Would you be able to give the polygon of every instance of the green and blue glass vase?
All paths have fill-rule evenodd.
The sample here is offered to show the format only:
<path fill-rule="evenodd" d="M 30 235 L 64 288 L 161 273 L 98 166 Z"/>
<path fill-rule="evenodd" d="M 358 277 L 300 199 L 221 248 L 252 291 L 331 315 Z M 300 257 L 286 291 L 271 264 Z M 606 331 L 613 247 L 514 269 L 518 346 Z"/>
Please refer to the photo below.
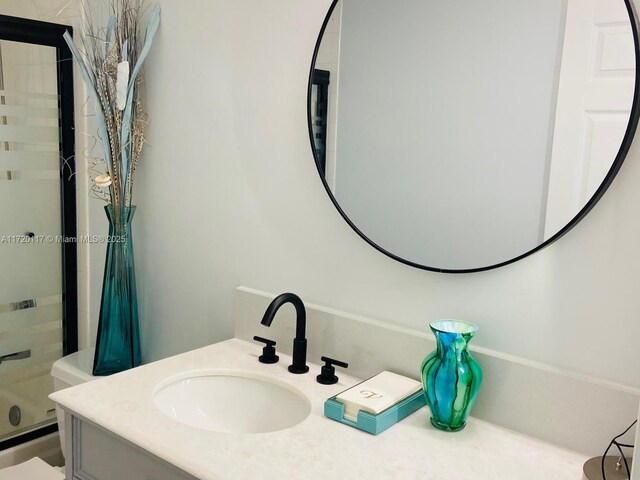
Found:
<path fill-rule="evenodd" d="M 93 375 L 102 376 L 120 372 L 140 365 L 141 357 L 137 297 L 132 237 L 131 232 L 131 222 L 135 212 L 136 206 L 117 206 L 107 205 L 105 209 L 109 224 L 109 236 L 107 240 L 107 249 L 99 320 L 93 368 Z"/>
<path fill-rule="evenodd" d="M 482 371 L 478 362 L 473 358 L 468 349 L 468 344 L 477 331 L 478 327 L 470 323 L 454 320 L 440 320 L 431 322 L 430 327 L 435 336 L 438 348 L 424 359 L 422 365 L 422 383 L 426 396 L 427 404 L 431 412 L 431 422 L 436 428 L 451 432 L 459 431 L 465 427 L 467 418 L 475 403 L 482 379 Z"/>

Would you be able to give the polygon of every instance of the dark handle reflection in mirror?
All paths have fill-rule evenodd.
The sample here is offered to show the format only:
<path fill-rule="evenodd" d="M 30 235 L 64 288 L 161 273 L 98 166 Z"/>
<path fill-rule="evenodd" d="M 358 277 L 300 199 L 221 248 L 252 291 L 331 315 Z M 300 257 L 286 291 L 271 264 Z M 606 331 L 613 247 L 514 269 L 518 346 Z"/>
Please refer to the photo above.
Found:
<path fill-rule="evenodd" d="M 328 101 L 330 78 L 330 72 L 325 70 L 314 69 L 312 78 L 310 95 L 311 99 L 310 115 L 313 134 L 315 155 L 317 167 L 322 174 L 326 174 L 326 157 L 327 153 L 326 148 L 327 140 L 328 118 Z"/>
<path fill-rule="evenodd" d="M 540 250 L 565 234 L 590 211 L 612 182 L 628 152 L 638 121 L 638 70 L 640 66 L 635 18 L 629 0 L 607 0 L 606 20 L 598 9 L 586 14 L 566 0 L 486 0 L 480 13 L 463 0 L 408 0 L 401 3 L 378 0 L 341 0 L 334 2 L 320 32 L 309 77 L 308 124 L 311 147 L 317 169 L 332 202 L 356 233 L 378 250 L 396 260 L 421 269 L 452 273 L 481 271 L 508 264 Z M 599 28 L 615 19 L 617 44 L 606 49 L 589 49 L 593 29 L 605 36 L 610 33 Z"/>

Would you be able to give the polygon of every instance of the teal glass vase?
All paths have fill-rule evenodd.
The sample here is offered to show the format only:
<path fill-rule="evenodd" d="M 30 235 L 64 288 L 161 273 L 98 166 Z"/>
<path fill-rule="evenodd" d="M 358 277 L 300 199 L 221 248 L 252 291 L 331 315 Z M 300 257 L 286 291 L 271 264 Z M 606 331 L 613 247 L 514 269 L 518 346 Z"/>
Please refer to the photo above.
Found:
<path fill-rule="evenodd" d="M 136 206 L 123 207 L 108 205 L 105 209 L 109 224 L 109 236 L 107 240 L 107 249 L 99 320 L 93 368 L 93 375 L 104 376 L 123 371 L 140 365 L 141 357 L 137 298 L 131 226 L 131 222 L 135 212 Z"/>
<path fill-rule="evenodd" d="M 459 431 L 465 427 L 467 418 L 475 402 L 482 379 L 482 371 L 480 365 L 471 355 L 468 350 L 468 344 L 477 331 L 478 327 L 470 323 L 454 320 L 439 320 L 431 323 L 430 327 L 436 338 L 438 348 L 424 359 L 422 365 L 422 382 L 431 416 L 431 422 L 436 428 L 450 432 Z"/>

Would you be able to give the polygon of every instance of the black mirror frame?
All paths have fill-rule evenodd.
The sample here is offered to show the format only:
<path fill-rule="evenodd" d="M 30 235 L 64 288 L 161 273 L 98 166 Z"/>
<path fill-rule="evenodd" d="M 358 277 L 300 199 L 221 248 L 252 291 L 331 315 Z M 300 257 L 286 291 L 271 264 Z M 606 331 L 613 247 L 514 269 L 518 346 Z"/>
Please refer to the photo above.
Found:
<path fill-rule="evenodd" d="M 631 146 L 637 127 L 640 115 L 639 97 L 640 93 L 640 46 L 638 34 L 639 25 L 637 14 L 631 0 L 623 0 L 625 4 L 630 21 L 634 40 L 635 62 L 635 75 L 634 93 L 629 122 L 626 129 L 622 143 L 614 161 L 605 178 L 591 198 L 572 220 L 553 236 L 538 246 L 512 259 L 484 267 L 464 269 L 454 269 L 438 268 L 420 264 L 398 256 L 388 251 L 377 244 L 360 230 L 349 218 L 340 206 L 332 192 L 319 166 L 313 136 L 311 112 L 311 101 L 313 74 L 321 42 L 328 23 L 339 0 L 333 0 L 328 12 L 323 22 L 314 50 L 309 75 L 307 99 L 307 118 L 310 143 L 315 165 L 322 182 L 329 197 L 336 209 L 351 228 L 364 240 L 370 245 L 385 255 L 399 262 L 419 269 L 442 273 L 460 274 L 487 271 L 514 263 L 545 248 L 565 235 L 584 218 L 602 197 L 613 181 L 626 157 Z"/>

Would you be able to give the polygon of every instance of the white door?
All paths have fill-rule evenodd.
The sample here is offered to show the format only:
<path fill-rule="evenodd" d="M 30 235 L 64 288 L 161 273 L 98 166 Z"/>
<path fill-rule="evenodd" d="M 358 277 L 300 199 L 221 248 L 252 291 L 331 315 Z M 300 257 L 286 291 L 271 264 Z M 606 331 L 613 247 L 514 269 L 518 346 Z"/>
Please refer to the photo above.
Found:
<path fill-rule="evenodd" d="M 634 90 L 635 62 L 633 37 L 628 13 L 623 0 L 568 0 L 567 19 L 559 84 L 559 91 L 550 168 L 545 227 L 545 240 L 555 234 L 577 214 L 595 192 L 611 167 L 620 147 L 629 119 Z"/>

